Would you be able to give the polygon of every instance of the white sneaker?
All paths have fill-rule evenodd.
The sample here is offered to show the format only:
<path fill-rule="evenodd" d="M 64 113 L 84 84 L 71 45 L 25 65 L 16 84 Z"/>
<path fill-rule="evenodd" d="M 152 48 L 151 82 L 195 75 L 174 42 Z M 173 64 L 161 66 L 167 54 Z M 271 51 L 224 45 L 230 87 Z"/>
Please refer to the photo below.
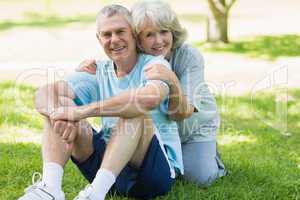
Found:
<path fill-rule="evenodd" d="M 79 192 L 78 196 L 75 197 L 74 200 L 92 200 L 90 196 L 91 193 L 93 188 L 92 185 L 87 185 L 84 190 L 80 191 L 80 194 Z"/>
<path fill-rule="evenodd" d="M 60 191 L 60 194 L 56 196 L 50 192 L 51 190 L 46 184 L 41 181 L 39 181 L 35 183 L 34 178 L 35 174 L 33 176 L 33 185 L 30 186 L 24 190 L 25 194 L 17 200 L 65 200 L 65 196 L 63 192 L 64 191 Z"/>

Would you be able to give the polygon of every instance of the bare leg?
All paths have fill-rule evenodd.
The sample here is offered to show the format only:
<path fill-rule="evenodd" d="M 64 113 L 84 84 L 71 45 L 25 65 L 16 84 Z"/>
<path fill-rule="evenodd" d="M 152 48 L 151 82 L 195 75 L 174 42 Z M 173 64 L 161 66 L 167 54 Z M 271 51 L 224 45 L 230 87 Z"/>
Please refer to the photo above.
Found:
<path fill-rule="evenodd" d="M 154 134 L 153 129 L 152 121 L 149 117 L 145 116 L 139 116 L 139 117 L 128 119 L 123 119 L 121 118 L 115 128 L 113 128 L 110 138 L 105 151 L 101 166 L 94 179 L 91 185 L 91 192 L 88 194 L 91 200 L 92 199 L 104 200 L 107 193 L 113 184 L 123 168 L 129 163 L 135 168 L 139 168 L 143 161 L 149 146 Z"/>
<path fill-rule="evenodd" d="M 49 119 L 50 118 L 45 118 L 44 134 L 43 135 L 42 150 L 43 158 L 44 162 L 53 162 L 58 164 L 64 167 L 72 154 L 78 161 L 83 161 L 89 157 L 93 153 L 92 138 L 92 129 L 88 122 L 84 120 L 80 121 L 78 128 L 77 136 L 74 141 L 71 145 L 72 148 L 67 148 L 67 144 L 62 139 L 60 135 L 54 132 L 53 127 Z M 61 101 L 63 105 L 67 105 L 71 106 L 75 105 L 73 101 L 65 98 Z"/>
<path fill-rule="evenodd" d="M 140 116 L 140 117 L 129 119 L 120 119 L 116 127 L 112 130 L 112 134 L 106 149 L 102 163 L 101 167 L 111 171 L 117 177 L 121 171 L 128 162 L 135 168 L 139 168 L 141 165 L 147 151 L 152 138 L 154 134 L 153 129 L 152 121 L 149 117 L 145 116 Z"/>
<path fill-rule="evenodd" d="M 71 151 L 67 149 L 67 144 L 62 140 L 60 135 L 54 132 L 53 128 L 49 119 L 50 118 L 45 118 L 44 131 L 43 135 L 42 148 L 43 161 L 46 162 L 53 162 L 58 164 L 64 167 L 67 162 L 68 161 L 71 154 Z"/>

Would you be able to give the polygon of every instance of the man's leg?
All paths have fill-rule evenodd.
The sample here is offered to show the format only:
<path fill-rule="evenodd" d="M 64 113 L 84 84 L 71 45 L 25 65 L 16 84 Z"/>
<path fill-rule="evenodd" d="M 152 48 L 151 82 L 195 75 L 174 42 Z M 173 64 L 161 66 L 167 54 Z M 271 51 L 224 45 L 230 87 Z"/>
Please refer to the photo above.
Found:
<path fill-rule="evenodd" d="M 78 160 L 82 161 L 86 159 L 91 155 L 93 151 L 92 138 L 92 129 L 86 121 L 81 121 L 77 127 L 77 135 L 75 139 L 72 143 L 68 144 L 63 140 L 61 135 L 55 132 L 53 125 L 50 121 L 50 119 L 45 117 L 42 145 L 43 168 L 43 172 L 42 183 L 38 186 L 44 190 L 35 190 L 34 189 L 26 193 L 23 197 L 19 199 L 23 200 L 44 199 L 53 199 L 52 197 L 59 200 L 64 199 L 62 189 L 61 189 L 63 173 L 63 169 L 69 159 L 71 155 Z M 64 99 L 63 104 L 66 105 L 75 105 L 71 99 Z M 40 194 L 41 191 L 45 190 L 46 192 Z"/>
<path fill-rule="evenodd" d="M 60 126 L 70 130 L 72 129 L 77 132 L 76 136 L 73 142 L 69 144 L 65 142 L 60 134 L 56 133 L 54 128 L 49 119 L 50 118 L 45 118 L 44 132 L 43 137 L 42 148 L 43 162 L 43 181 L 53 187 L 61 189 L 62 179 L 62 175 L 63 169 L 66 164 L 72 155 L 76 160 L 81 161 L 85 160 L 91 155 L 93 151 L 92 138 L 92 129 L 90 125 L 84 120 L 80 121 L 76 127 L 69 123 L 69 126 Z M 76 106 L 72 99 L 66 98 L 60 98 L 60 104 L 64 106 Z M 58 123 L 68 123 L 62 121 Z"/>
<path fill-rule="evenodd" d="M 112 129 L 111 137 L 107 145 L 101 166 L 95 178 L 92 183 L 92 190 L 89 197 L 92 199 L 104 199 L 106 194 L 114 183 L 116 178 L 120 173 L 123 168 L 129 163 L 132 166 L 138 169 L 141 165 L 146 154 L 150 143 L 154 134 L 153 128 L 152 121 L 149 117 L 145 116 L 141 116 L 136 118 L 128 119 L 120 119 L 119 122 L 113 130 Z"/>
<path fill-rule="evenodd" d="M 136 118 L 128 119 L 120 119 L 118 124 L 112 131 L 111 137 L 108 143 L 101 166 L 101 168 L 109 169 L 111 171 L 117 176 L 128 162 L 134 167 L 138 169 L 142 163 L 143 160 L 148 149 L 148 147 L 154 134 L 153 132 L 152 119 L 146 116 L 141 116 Z"/>

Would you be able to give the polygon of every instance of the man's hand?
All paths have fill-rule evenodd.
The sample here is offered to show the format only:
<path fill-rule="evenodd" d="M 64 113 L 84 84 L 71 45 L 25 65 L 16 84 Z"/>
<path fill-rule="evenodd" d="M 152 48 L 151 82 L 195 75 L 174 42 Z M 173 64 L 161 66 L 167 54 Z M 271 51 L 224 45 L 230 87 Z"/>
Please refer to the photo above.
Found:
<path fill-rule="evenodd" d="M 60 135 L 64 141 L 68 144 L 72 143 L 75 139 L 77 135 L 78 131 L 78 122 L 72 122 L 60 120 L 54 121 L 52 119 L 52 124 L 54 132 Z"/>
<path fill-rule="evenodd" d="M 54 121 L 60 120 L 67 121 L 76 122 L 84 118 L 83 115 L 82 111 L 81 113 L 81 108 L 78 106 L 70 106 L 66 107 L 60 107 L 55 110 L 55 111 L 50 114 L 50 119 Z"/>
<path fill-rule="evenodd" d="M 79 65 L 76 69 L 76 71 L 81 72 L 86 72 L 92 74 L 96 74 L 96 68 L 97 68 L 96 64 L 96 60 L 95 59 L 91 59 L 89 60 L 85 60 L 79 64 Z"/>

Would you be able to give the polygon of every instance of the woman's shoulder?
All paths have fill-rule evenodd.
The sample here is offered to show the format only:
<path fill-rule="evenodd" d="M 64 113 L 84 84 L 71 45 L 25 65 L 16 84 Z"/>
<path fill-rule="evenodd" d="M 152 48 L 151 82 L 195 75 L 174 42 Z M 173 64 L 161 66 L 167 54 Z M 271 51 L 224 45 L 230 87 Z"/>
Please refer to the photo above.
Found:
<path fill-rule="evenodd" d="M 202 54 L 199 49 L 195 47 L 190 44 L 186 43 L 184 43 L 179 47 L 174 50 L 173 57 L 175 61 L 176 59 L 178 63 L 179 60 L 186 62 L 204 62 Z"/>
<path fill-rule="evenodd" d="M 176 49 L 175 48 L 175 52 L 182 54 L 195 55 L 199 55 L 199 54 L 201 55 L 202 54 L 199 49 L 188 43 L 185 43 L 183 44 Z"/>

